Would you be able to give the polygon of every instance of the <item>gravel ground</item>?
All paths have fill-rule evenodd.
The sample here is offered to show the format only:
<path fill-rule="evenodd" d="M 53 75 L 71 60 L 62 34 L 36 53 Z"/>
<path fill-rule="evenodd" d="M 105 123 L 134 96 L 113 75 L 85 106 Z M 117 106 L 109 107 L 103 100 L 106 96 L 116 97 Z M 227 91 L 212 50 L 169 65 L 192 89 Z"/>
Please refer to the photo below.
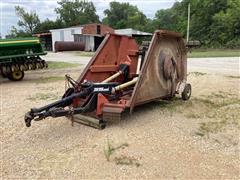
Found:
<path fill-rule="evenodd" d="M 60 52 L 56 53 L 52 52 L 48 52 L 46 56 L 43 57 L 44 60 L 49 61 L 53 61 L 66 62 L 77 63 L 85 65 L 88 63 L 91 58 L 90 56 L 79 56 L 78 53 L 73 51 L 74 52 Z"/>
<path fill-rule="evenodd" d="M 26 128 L 23 119 L 24 114 L 32 107 L 39 107 L 59 98 L 64 92 L 64 80 L 60 78 L 67 73 L 76 79 L 84 67 L 80 66 L 79 68 L 30 72 L 26 74 L 25 79 L 21 82 L 11 82 L 1 78 L 0 92 L 1 112 L 1 158 L 0 162 L 1 172 L 1 179 L 10 179 L 14 178 L 21 179 L 51 178 L 56 179 L 78 179 L 82 178 L 93 179 L 156 179 L 162 178 L 199 179 L 240 179 L 239 138 L 239 115 L 240 117 L 239 76 L 228 74 L 209 71 L 197 72 L 189 67 L 188 81 L 192 84 L 193 92 L 191 100 L 187 102 L 176 100 L 167 104 L 160 102 L 151 103 L 136 109 L 132 116 L 126 115 L 121 122 L 115 122 L 103 130 L 98 130 L 77 124 L 72 127 L 70 122 L 66 118 L 48 119 L 38 122 L 33 122 L 31 128 Z M 111 155 L 107 148 L 114 149 Z M 111 156 L 107 162 L 106 155 Z"/>
<path fill-rule="evenodd" d="M 209 73 L 209 72 L 217 74 L 222 73 L 220 74 L 231 75 L 239 76 L 240 64 L 240 57 L 218 57 L 216 58 L 188 58 L 188 67 L 190 71 L 199 71 Z"/>

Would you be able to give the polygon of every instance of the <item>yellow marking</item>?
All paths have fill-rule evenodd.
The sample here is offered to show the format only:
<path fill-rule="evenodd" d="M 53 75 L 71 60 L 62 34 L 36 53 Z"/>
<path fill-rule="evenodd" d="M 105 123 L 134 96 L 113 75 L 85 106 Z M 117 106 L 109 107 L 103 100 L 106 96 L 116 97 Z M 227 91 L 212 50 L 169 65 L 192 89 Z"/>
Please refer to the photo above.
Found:
<path fill-rule="evenodd" d="M 0 44 L 5 44 L 18 43 L 30 42 L 34 42 L 39 43 L 39 40 L 20 40 L 18 41 L 10 41 L 4 42 L 0 42 Z"/>

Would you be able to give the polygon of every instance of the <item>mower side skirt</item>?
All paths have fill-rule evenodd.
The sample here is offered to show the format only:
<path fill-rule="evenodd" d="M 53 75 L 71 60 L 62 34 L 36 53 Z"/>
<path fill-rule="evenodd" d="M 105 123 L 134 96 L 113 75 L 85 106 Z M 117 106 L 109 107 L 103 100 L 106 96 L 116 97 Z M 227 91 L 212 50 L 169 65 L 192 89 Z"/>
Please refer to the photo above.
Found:
<path fill-rule="evenodd" d="M 186 52 L 187 52 L 182 38 L 180 34 L 173 32 L 164 30 L 160 30 L 155 32 L 150 44 L 149 48 L 146 54 L 139 77 L 134 89 L 130 102 L 130 112 L 131 114 L 135 106 L 146 103 L 152 101 L 156 99 L 163 98 L 167 96 L 171 96 L 175 95 L 176 85 L 178 82 L 186 80 Z M 171 78 L 163 76 L 169 72 L 170 76 L 174 76 L 174 79 L 169 79 Z M 171 66 L 167 66 L 169 63 Z"/>

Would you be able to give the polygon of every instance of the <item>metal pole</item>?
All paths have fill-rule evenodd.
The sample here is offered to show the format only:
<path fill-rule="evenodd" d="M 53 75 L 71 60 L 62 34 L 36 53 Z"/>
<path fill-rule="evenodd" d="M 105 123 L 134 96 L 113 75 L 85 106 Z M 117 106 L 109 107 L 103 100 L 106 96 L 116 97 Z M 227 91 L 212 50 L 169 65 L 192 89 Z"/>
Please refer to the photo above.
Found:
<path fill-rule="evenodd" d="M 190 20 L 190 2 L 188 5 L 188 19 L 187 32 L 187 43 L 189 40 L 189 34 Z"/>

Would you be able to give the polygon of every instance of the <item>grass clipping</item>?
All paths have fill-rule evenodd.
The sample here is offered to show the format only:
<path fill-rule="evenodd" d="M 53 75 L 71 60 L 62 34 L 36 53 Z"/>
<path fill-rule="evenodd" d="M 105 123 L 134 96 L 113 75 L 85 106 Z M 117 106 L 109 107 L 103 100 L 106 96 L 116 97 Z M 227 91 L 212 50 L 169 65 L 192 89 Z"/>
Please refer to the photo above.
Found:
<path fill-rule="evenodd" d="M 231 136 L 235 137 L 234 133 L 239 131 L 240 127 L 240 100 L 238 95 L 228 92 L 220 91 L 218 92 L 214 92 L 208 95 L 204 95 L 197 97 L 193 97 L 188 101 L 183 101 L 178 98 L 175 98 L 171 101 L 161 101 L 156 104 L 152 107 L 156 107 L 162 110 L 166 116 L 174 116 L 177 112 L 181 116 L 183 116 L 189 119 L 195 119 L 198 125 L 197 129 L 194 130 L 194 134 L 201 137 L 211 138 L 219 136 L 229 137 Z"/>

